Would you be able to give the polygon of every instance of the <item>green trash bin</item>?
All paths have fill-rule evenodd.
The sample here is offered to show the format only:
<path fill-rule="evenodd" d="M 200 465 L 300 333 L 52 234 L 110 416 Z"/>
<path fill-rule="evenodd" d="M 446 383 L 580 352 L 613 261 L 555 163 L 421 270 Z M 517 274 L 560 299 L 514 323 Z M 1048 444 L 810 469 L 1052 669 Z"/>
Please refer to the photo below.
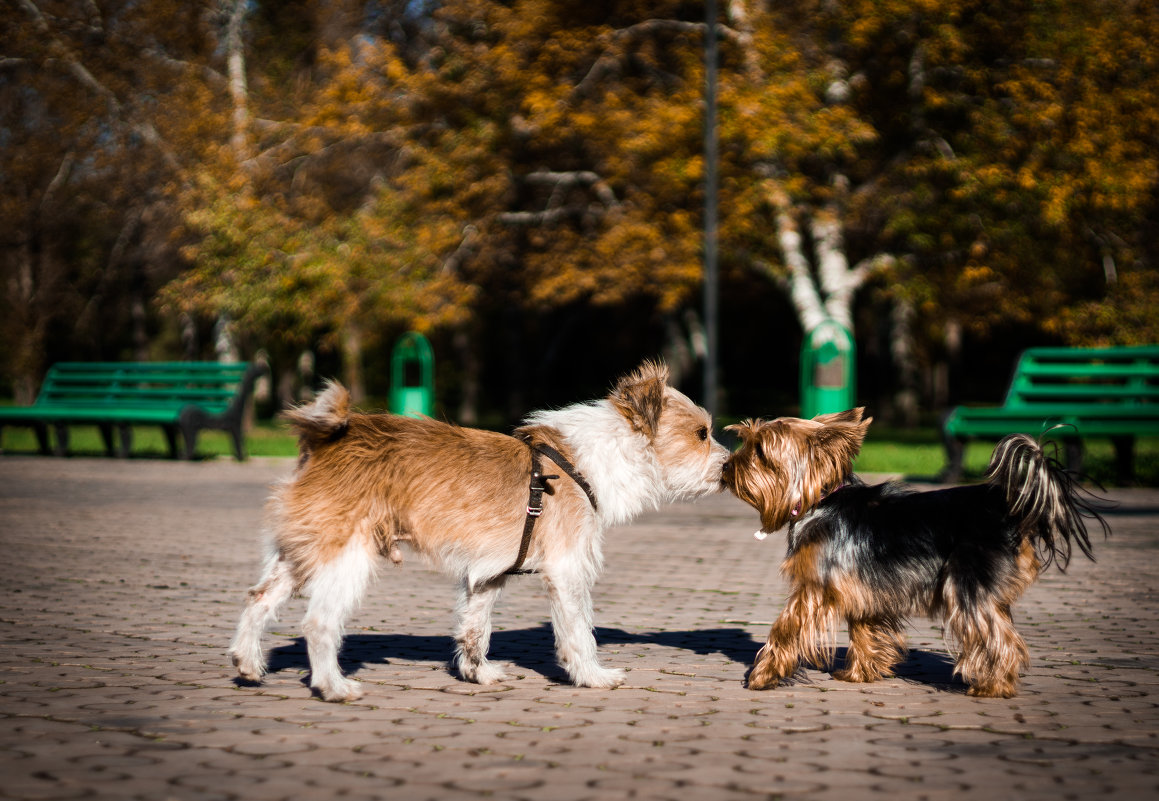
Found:
<path fill-rule="evenodd" d="M 408 332 L 399 339 L 392 350 L 391 363 L 391 384 L 389 404 L 391 413 L 415 417 L 434 415 L 434 382 L 433 351 L 429 342 L 421 333 Z"/>
<path fill-rule="evenodd" d="M 856 406 L 855 360 L 856 356 L 854 340 L 849 330 L 839 323 L 831 319 L 823 322 L 811 330 L 806 336 L 802 346 L 800 367 L 801 416 L 808 419 L 821 414 L 843 411 Z"/>

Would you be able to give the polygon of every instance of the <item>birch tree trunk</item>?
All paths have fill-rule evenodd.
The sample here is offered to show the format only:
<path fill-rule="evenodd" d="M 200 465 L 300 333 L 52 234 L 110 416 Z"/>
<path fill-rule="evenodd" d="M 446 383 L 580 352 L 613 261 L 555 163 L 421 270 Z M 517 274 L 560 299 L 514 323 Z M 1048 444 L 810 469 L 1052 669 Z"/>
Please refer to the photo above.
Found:
<path fill-rule="evenodd" d="M 249 157 L 248 132 L 249 127 L 248 88 L 246 78 L 243 31 L 247 4 L 247 0 L 234 0 L 229 17 L 226 38 L 228 85 L 233 106 L 231 146 L 239 163 L 244 163 Z"/>
<path fill-rule="evenodd" d="M 853 303 L 856 293 L 875 272 L 892 263 L 892 256 L 881 254 L 850 267 L 845 250 L 840 216 L 836 207 L 831 205 L 815 211 L 794 207 L 785 193 L 774 187 L 770 196 L 775 212 L 778 244 L 788 271 L 788 292 L 803 331 L 808 333 L 827 320 L 834 320 L 849 330 L 853 331 Z M 798 219 L 804 219 L 809 226 L 813 245 L 812 259 L 807 251 Z"/>

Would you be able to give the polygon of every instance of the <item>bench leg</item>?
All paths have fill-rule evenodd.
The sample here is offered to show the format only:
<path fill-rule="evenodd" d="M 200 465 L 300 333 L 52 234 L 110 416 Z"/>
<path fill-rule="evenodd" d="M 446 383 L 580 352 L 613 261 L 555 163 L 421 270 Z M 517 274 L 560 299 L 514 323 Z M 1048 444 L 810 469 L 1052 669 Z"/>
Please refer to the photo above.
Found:
<path fill-rule="evenodd" d="M 69 449 L 69 430 L 67 425 L 63 424 L 57 424 L 54 426 L 55 438 L 54 454 L 58 456 L 67 456 Z"/>
<path fill-rule="evenodd" d="M 182 425 L 181 430 L 184 445 L 182 457 L 187 460 L 193 460 L 196 452 L 196 446 L 199 430 L 196 426 Z"/>
<path fill-rule="evenodd" d="M 230 432 L 235 458 L 239 462 L 244 460 L 244 437 L 240 423 L 238 425 L 231 427 Z"/>
<path fill-rule="evenodd" d="M 166 425 L 161 427 L 165 436 L 170 458 L 175 459 L 179 458 L 178 433 L 178 426 Z"/>
<path fill-rule="evenodd" d="M 1134 483 L 1134 470 L 1135 438 L 1131 436 L 1112 437 L 1115 454 L 1116 477 L 1119 486 L 1129 486 Z"/>
<path fill-rule="evenodd" d="M 956 483 L 962 480 L 964 472 L 963 463 L 964 459 L 965 441 L 948 434 L 943 434 L 943 442 L 946 455 L 946 465 L 939 479 L 948 483 Z"/>
<path fill-rule="evenodd" d="M 118 426 L 118 448 L 117 455 L 121 458 L 128 458 L 132 451 L 132 428 L 128 425 Z"/>
<path fill-rule="evenodd" d="M 1076 474 L 1082 474 L 1084 459 L 1084 451 L 1081 439 L 1072 437 L 1063 438 L 1066 466 L 1069 471 Z"/>
<path fill-rule="evenodd" d="M 32 426 L 37 440 L 39 451 L 41 455 L 49 455 L 51 451 L 48 426 L 43 423 L 36 423 Z"/>
<path fill-rule="evenodd" d="M 113 425 L 108 423 L 98 425 L 98 429 L 105 449 L 106 456 L 114 456 L 116 452 L 114 445 Z"/>

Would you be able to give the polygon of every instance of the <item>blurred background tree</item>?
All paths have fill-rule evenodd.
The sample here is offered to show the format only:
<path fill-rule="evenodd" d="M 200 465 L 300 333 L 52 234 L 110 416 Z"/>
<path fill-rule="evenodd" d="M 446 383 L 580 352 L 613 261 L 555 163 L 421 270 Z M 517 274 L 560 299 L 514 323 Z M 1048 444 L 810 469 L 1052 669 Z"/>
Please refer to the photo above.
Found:
<path fill-rule="evenodd" d="M 18 399 L 29 401 L 47 364 L 62 358 L 206 357 L 224 330 L 245 358 L 264 349 L 287 388 L 303 353 L 317 355 L 319 373 L 342 376 L 359 395 L 384 396 L 388 345 L 410 327 L 435 340 L 443 411 L 460 422 L 508 423 L 531 407 L 600 394 L 614 375 L 650 354 L 668 357 L 683 388 L 700 395 L 703 178 L 704 7 L 674 0 L 571 3 L 560 0 L 238 0 L 171 2 L 13 0 L 0 22 L 0 187 L 3 278 L 0 375 Z M 853 328 L 860 347 L 861 396 L 881 418 L 913 422 L 956 400 L 998 400 L 1017 350 L 1029 345 L 1158 342 L 1156 269 L 1157 137 L 1156 2 L 1096 0 L 990 3 L 979 0 L 732 0 L 720 3 L 720 150 L 721 356 L 726 412 L 767 415 L 793 412 L 801 332 L 828 316 Z"/>

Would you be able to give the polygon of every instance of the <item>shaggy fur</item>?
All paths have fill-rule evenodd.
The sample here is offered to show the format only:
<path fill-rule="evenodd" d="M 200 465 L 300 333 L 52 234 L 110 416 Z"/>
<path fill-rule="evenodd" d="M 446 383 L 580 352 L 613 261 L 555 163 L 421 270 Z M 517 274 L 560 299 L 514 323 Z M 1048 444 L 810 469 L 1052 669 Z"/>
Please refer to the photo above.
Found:
<path fill-rule="evenodd" d="M 604 531 L 664 502 L 717 492 L 727 451 L 712 439 L 709 414 L 667 384 L 668 370 L 663 364 L 648 362 L 617 383 L 606 399 L 531 414 L 515 437 L 423 419 L 351 412 L 347 390 L 332 382 L 315 402 L 285 415 L 300 435 L 300 464 L 294 476 L 275 493 L 270 505 L 271 539 L 262 579 L 251 589 L 229 653 L 243 678 L 257 682 L 267 669 L 260 636 L 292 595 L 300 592 L 310 598 L 302 627 L 308 645 L 312 686 L 325 700 L 342 701 L 360 697 L 359 683 L 341 674 L 337 659 L 346 621 L 352 615 L 384 559 L 400 563 L 404 544 L 459 582 L 456 662 L 461 678 L 487 685 L 505 679 L 502 669 L 487 660 L 491 628 L 491 613 L 519 551 L 527 510 L 532 461 L 530 442 L 554 447 L 578 469 L 592 487 L 599 509 L 570 477 L 544 457 L 541 472 L 562 476 L 551 481 L 523 567 L 540 573 L 548 593 L 559 661 L 575 685 L 606 688 L 623 682 L 623 672 L 599 665 L 593 631 L 591 589 L 601 569 Z"/>
<path fill-rule="evenodd" d="M 1097 520 L 1107 534 L 1107 525 L 1064 470 L 1030 437 L 1012 434 L 997 445 L 984 484 L 917 493 L 895 482 L 867 486 L 849 475 L 869 423 L 860 409 L 806 420 L 747 421 L 735 427 L 743 443 L 726 465 L 724 478 L 731 491 L 760 511 L 763 537 L 788 522 L 788 553 L 781 570 L 790 584 L 790 594 L 747 678 L 751 689 L 769 689 L 795 676 L 802 662 L 827 666 L 833 659 L 832 633 L 842 619 L 849 625 L 850 644 L 843 669 L 832 674 L 841 681 L 870 682 L 889 674 L 906 653 L 904 628 L 907 617 L 918 614 L 943 619 L 948 637 L 959 649 L 955 670 L 968 683 L 970 695 L 1012 697 L 1030 655 L 1012 620 L 1011 607 L 1051 562 L 1065 570 L 1074 544 L 1093 560 L 1085 519 Z"/>

